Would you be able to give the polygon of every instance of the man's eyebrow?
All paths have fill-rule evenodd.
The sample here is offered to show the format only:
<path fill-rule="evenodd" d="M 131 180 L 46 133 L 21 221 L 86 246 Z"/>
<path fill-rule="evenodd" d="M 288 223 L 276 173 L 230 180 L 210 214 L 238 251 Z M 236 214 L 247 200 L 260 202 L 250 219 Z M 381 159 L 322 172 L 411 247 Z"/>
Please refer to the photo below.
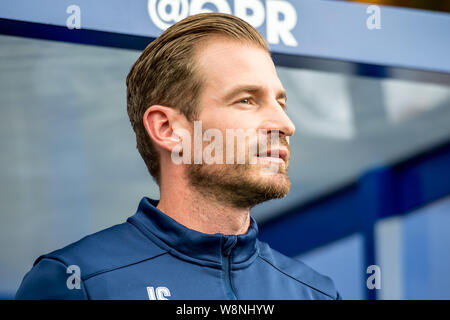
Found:
<path fill-rule="evenodd" d="M 230 90 L 230 92 L 225 95 L 224 100 L 228 101 L 235 97 L 237 95 L 243 92 L 254 93 L 260 92 L 264 90 L 265 89 L 261 86 L 253 85 L 239 85 Z M 282 88 L 277 95 L 276 99 L 283 99 L 287 100 L 286 91 Z"/>

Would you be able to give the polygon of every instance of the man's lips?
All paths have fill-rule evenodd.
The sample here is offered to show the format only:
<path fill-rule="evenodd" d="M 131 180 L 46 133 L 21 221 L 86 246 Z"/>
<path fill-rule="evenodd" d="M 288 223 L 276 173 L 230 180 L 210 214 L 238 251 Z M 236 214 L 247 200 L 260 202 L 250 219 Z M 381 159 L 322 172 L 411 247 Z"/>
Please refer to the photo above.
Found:
<path fill-rule="evenodd" d="M 256 156 L 259 158 L 263 158 L 267 160 L 271 160 L 271 161 L 280 159 L 281 160 L 284 162 L 286 162 L 286 160 L 289 154 L 288 150 L 283 148 L 279 148 L 281 149 L 272 149 L 268 150 L 264 153 L 265 152 L 258 153 Z"/>

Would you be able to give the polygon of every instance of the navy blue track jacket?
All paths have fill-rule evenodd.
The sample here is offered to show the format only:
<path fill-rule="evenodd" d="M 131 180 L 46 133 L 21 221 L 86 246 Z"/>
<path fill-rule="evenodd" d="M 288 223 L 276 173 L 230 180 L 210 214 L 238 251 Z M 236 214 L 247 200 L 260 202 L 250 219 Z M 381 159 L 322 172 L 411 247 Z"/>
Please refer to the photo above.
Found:
<path fill-rule="evenodd" d="M 331 279 L 318 273 L 301 262 L 283 255 L 257 239 L 258 229 L 256 222 L 252 217 L 249 229 L 246 234 L 241 235 L 205 234 L 186 228 L 156 208 L 158 202 L 145 197 L 140 202 L 137 212 L 123 223 L 88 236 L 59 250 L 39 257 L 32 268 L 25 276 L 16 294 L 16 299 L 183 299 L 191 300 L 204 299 L 341 299 Z"/>

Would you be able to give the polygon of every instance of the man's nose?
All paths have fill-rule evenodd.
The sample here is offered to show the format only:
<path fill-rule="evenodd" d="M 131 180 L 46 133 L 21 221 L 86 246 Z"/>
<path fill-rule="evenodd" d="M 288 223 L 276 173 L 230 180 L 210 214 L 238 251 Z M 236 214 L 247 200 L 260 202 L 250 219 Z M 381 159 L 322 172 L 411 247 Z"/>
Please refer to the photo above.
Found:
<path fill-rule="evenodd" d="M 265 129 L 272 130 L 276 130 L 280 131 L 280 134 L 284 134 L 286 136 L 292 136 L 295 131 L 295 126 L 283 108 L 279 105 L 277 101 L 271 103 L 270 108 L 267 108 L 268 111 L 265 116 L 266 118 L 264 122 L 265 126 Z"/>

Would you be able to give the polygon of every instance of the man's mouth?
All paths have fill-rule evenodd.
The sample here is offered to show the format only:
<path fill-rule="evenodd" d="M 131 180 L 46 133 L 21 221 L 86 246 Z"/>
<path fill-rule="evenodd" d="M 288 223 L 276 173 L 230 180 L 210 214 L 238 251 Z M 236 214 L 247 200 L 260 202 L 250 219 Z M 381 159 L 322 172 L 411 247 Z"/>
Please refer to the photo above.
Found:
<path fill-rule="evenodd" d="M 283 148 L 279 149 L 271 149 L 264 152 L 259 153 L 255 156 L 259 159 L 265 162 L 272 162 L 281 163 L 279 164 L 285 163 L 288 156 L 288 150 Z"/>

